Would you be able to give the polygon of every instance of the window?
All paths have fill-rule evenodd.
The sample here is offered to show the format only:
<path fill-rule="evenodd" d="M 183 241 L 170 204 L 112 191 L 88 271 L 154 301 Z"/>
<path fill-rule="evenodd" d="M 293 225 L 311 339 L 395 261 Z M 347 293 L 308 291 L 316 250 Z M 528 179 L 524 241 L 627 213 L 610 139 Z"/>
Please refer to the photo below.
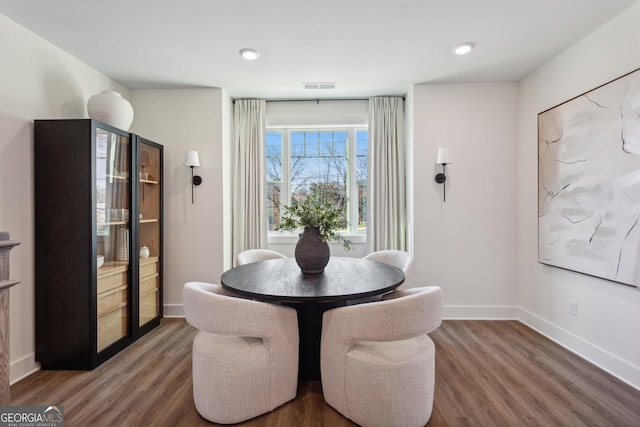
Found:
<path fill-rule="evenodd" d="M 366 228 L 367 160 L 368 150 L 368 132 L 366 128 L 336 128 L 319 130 L 309 129 L 269 129 L 266 134 L 266 159 L 267 207 L 268 231 L 279 231 L 280 214 L 284 209 L 284 205 L 293 205 L 303 201 L 310 192 L 320 192 L 339 207 L 345 207 L 345 234 L 365 234 Z"/>

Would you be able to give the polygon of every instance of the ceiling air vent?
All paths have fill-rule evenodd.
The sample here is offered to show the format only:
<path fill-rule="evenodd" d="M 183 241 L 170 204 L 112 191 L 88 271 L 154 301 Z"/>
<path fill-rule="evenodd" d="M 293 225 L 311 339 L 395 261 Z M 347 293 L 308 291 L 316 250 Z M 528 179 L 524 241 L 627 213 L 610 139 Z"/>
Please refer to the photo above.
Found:
<path fill-rule="evenodd" d="M 337 83 L 333 82 L 303 82 L 304 88 L 308 90 L 328 90 L 335 89 Z"/>

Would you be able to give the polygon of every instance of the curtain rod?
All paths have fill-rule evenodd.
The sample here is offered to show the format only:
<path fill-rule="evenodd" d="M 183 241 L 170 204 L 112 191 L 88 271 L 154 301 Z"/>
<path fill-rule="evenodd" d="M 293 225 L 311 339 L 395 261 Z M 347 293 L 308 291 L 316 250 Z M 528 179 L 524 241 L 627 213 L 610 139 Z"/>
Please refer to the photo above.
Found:
<path fill-rule="evenodd" d="M 265 99 L 265 102 L 269 103 L 288 102 L 315 102 L 318 104 L 322 101 L 367 101 L 374 97 L 368 98 L 322 98 L 312 99 L 314 98 L 306 99 Z M 402 96 L 402 100 L 404 101 L 406 97 Z M 240 99 L 250 99 L 248 98 L 237 98 Z M 233 99 L 233 103 L 235 103 L 236 99 Z"/>
<path fill-rule="evenodd" d="M 290 102 L 315 102 L 318 104 L 322 101 L 368 101 L 370 98 L 321 98 L 319 99 L 265 99 L 266 104 L 267 103 Z M 240 99 L 251 99 L 249 98 L 237 98 Z M 233 99 L 234 104 L 237 99 Z"/>
<path fill-rule="evenodd" d="M 274 102 L 272 103 L 283 102 L 311 102 L 315 101 L 317 104 L 321 101 L 368 101 L 370 98 L 319 98 L 317 99 L 267 99 L 266 101 L 267 103 Z"/>

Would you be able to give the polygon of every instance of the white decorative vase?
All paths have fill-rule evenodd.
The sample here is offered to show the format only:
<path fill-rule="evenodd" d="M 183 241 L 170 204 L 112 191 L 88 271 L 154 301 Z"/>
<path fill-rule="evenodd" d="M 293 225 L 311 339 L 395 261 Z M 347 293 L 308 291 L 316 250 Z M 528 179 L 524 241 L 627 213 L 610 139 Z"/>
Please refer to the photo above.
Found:
<path fill-rule="evenodd" d="M 150 255 L 150 251 L 148 247 L 143 245 L 139 252 L 140 258 L 148 258 Z"/>
<path fill-rule="evenodd" d="M 132 123 L 134 114 L 131 104 L 125 99 L 118 92 L 105 90 L 98 94 L 91 96 L 87 103 L 87 108 L 89 117 L 107 124 L 122 130 L 128 130 Z"/>

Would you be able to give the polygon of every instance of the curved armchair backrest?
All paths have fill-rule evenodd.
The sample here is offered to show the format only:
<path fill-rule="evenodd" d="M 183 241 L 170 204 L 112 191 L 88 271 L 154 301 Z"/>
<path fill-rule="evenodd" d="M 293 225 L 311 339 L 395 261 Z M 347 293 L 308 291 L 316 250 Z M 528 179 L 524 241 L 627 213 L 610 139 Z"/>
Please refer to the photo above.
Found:
<path fill-rule="evenodd" d="M 364 259 L 381 262 L 391 265 L 403 270 L 405 276 L 405 280 L 402 285 L 396 289 L 405 289 L 412 288 L 415 284 L 415 272 L 414 257 L 406 251 L 394 250 L 382 250 L 374 252 L 363 257 Z"/>
<path fill-rule="evenodd" d="M 321 368 L 323 396 L 329 405 L 359 425 L 401 426 L 426 425 L 431 415 L 434 388 L 435 354 L 434 342 L 426 334 L 440 325 L 442 313 L 442 288 L 433 286 L 399 290 L 384 296 L 382 301 L 336 308 L 326 311 L 323 316 L 321 350 Z M 370 393 L 377 388 L 379 393 Z"/>
<path fill-rule="evenodd" d="M 397 290 L 384 297 L 382 301 L 336 308 L 324 313 L 323 324 L 323 340 L 326 333 L 330 331 L 334 338 L 344 342 L 363 341 L 397 341 L 411 338 L 431 332 L 441 324 L 442 314 L 442 291 L 440 287 L 433 286 L 429 287 L 421 287 L 403 290 Z"/>
<path fill-rule="evenodd" d="M 297 315 L 294 308 L 247 299 L 230 296 L 221 285 L 198 282 L 189 282 L 184 285 L 183 293 L 184 309 L 186 318 L 189 323 L 202 331 L 223 335 L 232 335 L 252 337 L 259 337 L 263 339 L 268 339 L 278 335 L 283 331 L 290 330 L 289 325 L 297 323 Z M 286 338 L 297 339 L 297 335 L 293 337 Z"/>
<path fill-rule="evenodd" d="M 237 256 L 237 260 L 236 264 L 239 266 L 259 261 L 271 259 L 282 258 L 286 258 L 286 256 L 276 251 L 265 249 L 253 249 L 240 252 Z"/>
<path fill-rule="evenodd" d="M 426 307 L 423 307 L 425 314 L 421 319 L 426 332 L 429 333 L 436 329 L 441 325 L 442 319 L 442 309 L 443 305 L 442 300 L 442 289 L 438 286 L 429 286 L 427 287 L 417 287 L 409 289 L 396 289 L 395 291 L 383 296 L 382 301 L 388 301 L 400 298 L 404 298 L 413 295 L 418 294 L 422 296 L 418 297 L 426 300 Z"/>
<path fill-rule="evenodd" d="M 192 359 L 192 372 L 194 401 L 197 411 L 208 420 L 221 424 L 234 424 L 263 414 L 296 397 L 298 378 L 298 359 L 299 337 L 296 310 L 290 307 L 230 296 L 221 285 L 198 282 L 188 282 L 183 287 L 184 311 L 188 322 L 199 329 L 193 340 Z"/>

